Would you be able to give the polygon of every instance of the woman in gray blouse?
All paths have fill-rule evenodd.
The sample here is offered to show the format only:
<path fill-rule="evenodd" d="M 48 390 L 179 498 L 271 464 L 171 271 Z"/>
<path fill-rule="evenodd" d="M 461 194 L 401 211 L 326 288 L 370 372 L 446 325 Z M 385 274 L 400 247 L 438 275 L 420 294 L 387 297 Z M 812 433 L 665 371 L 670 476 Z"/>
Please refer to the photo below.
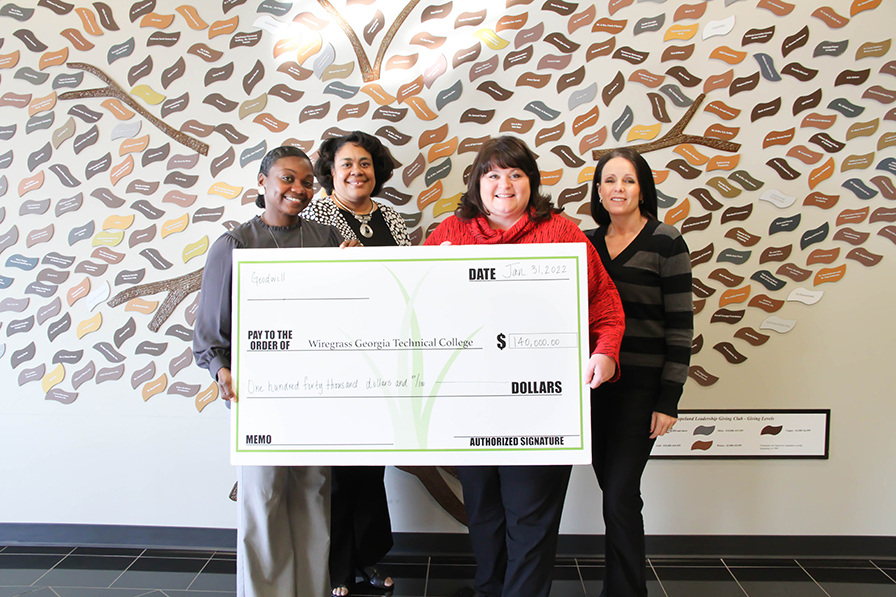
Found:
<path fill-rule="evenodd" d="M 330 593 L 327 570 L 330 514 L 330 467 L 262 466 L 241 466 L 237 469 L 238 489 L 237 597 L 324 597 Z M 330 247 L 357 245 L 356 241 L 346 242 L 334 227 L 306 220 L 299 215 L 313 196 L 313 174 L 310 159 L 296 147 L 279 147 L 269 152 L 262 161 L 258 175 L 259 195 L 256 203 L 264 212 L 220 236 L 209 251 L 203 277 L 198 311 L 194 329 L 194 352 L 197 364 L 207 370 L 217 382 L 223 400 L 237 401 L 231 375 L 231 290 L 232 250 L 238 248 Z"/>

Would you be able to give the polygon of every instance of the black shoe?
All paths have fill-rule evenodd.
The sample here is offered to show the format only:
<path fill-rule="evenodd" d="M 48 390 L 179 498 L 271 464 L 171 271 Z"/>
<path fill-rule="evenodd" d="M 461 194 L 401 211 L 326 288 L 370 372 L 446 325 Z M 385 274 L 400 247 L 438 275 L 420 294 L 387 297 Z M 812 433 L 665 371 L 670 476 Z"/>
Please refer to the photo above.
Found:
<path fill-rule="evenodd" d="M 391 592 L 394 588 L 394 580 L 392 585 L 386 585 L 385 582 L 390 576 L 375 566 L 368 566 L 360 570 L 361 575 L 367 585 L 380 589 L 386 592 Z"/>

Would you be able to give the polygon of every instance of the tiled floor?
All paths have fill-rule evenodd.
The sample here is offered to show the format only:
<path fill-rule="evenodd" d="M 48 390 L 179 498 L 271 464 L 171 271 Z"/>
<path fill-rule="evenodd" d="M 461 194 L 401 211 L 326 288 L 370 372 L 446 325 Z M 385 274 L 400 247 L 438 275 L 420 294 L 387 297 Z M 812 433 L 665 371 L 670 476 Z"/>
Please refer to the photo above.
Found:
<path fill-rule="evenodd" d="M 222 597 L 235 595 L 235 554 L 231 552 L 181 551 L 124 548 L 0 547 L 0 597 L 27 595 L 31 597 Z M 837 559 L 651 558 L 649 565 L 649 595 L 655 597 L 896 597 L 896 559 Z M 396 580 L 394 596 L 449 597 L 470 584 L 475 569 L 472 559 L 459 557 L 391 556 L 383 564 Z M 594 558 L 559 558 L 556 564 L 552 597 L 597 596 L 602 588 L 603 560 Z M 353 595 L 375 595 L 359 586 L 353 590 Z"/>

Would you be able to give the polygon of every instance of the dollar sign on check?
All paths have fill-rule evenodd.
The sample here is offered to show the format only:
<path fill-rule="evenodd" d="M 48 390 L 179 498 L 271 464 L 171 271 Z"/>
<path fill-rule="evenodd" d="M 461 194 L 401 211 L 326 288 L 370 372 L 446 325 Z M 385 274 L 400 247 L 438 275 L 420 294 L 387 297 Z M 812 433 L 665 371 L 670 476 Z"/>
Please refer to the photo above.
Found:
<path fill-rule="evenodd" d="M 505 335 L 503 333 L 499 333 L 497 336 L 497 347 L 502 350 L 506 347 L 505 339 Z"/>

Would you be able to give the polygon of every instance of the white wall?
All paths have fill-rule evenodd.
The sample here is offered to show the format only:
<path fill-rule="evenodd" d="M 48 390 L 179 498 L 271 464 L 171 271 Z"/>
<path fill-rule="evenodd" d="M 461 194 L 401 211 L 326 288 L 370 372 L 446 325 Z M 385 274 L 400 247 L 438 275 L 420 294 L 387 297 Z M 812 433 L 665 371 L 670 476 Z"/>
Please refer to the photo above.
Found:
<path fill-rule="evenodd" d="M 895 128 L 886 116 L 892 105 L 862 96 L 872 85 L 896 89 L 896 78 L 886 72 L 894 54 L 855 59 L 862 43 L 890 41 L 894 10 L 890 3 L 850 16 L 850 0 L 826 3 L 850 22 L 838 29 L 811 15 L 817 3 L 796 3 L 792 14 L 777 16 L 751 2 L 709 1 L 701 18 L 674 20 L 680 2 L 636 2 L 610 15 L 605 1 L 594 4 L 595 17 L 627 22 L 616 36 L 570 25 L 591 6 L 583 4 L 567 17 L 530 4 L 455 2 L 446 18 L 421 22 L 422 3 L 411 14 L 385 57 L 418 54 L 416 71 L 385 70 L 379 84 L 392 96 L 443 55 L 449 70 L 418 95 L 437 116 L 424 122 L 412 112 L 399 124 L 371 118 L 378 105 L 363 91 L 348 101 L 322 91 L 330 81 L 313 76 L 299 83 L 276 70 L 278 65 L 297 58 L 296 49 L 274 58 L 271 47 L 286 35 L 266 32 L 256 48 L 228 48 L 232 35 L 259 29 L 253 2 L 223 13 L 220 4 L 195 4 L 207 24 L 239 17 L 236 33 L 210 38 L 207 29 L 192 30 L 176 9 L 182 1 L 159 0 L 155 13 L 175 16 L 167 30 L 183 34 L 174 48 L 147 47 L 146 40 L 155 29 L 131 22 L 124 7 L 112 7 L 119 30 L 90 34 L 74 11 L 60 16 L 40 6 L 27 22 L 0 16 L 1 91 L 39 98 L 50 95 L 56 74 L 78 72 L 63 65 L 40 68 L 41 57 L 66 47 L 69 60 L 98 65 L 128 91 L 128 71 L 150 54 L 155 61 L 151 74 L 138 82 L 169 98 L 190 93 L 190 109 L 164 118 L 175 129 L 191 118 L 206 124 L 230 123 L 250 140 L 234 146 L 217 133 L 203 139 L 211 149 L 188 174 L 197 175 L 196 203 L 188 209 L 161 202 L 162 194 L 177 187 L 162 183 L 157 197 L 125 192 L 132 180 L 163 181 L 169 172 L 164 161 L 143 167 L 137 152 L 134 172 L 114 186 L 107 172 L 87 180 L 85 166 L 110 151 L 114 165 L 125 159 L 111 133 L 120 123 L 96 100 L 56 101 L 52 126 L 27 133 L 28 109 L 0 105 L 0 126 L 17 125 L 15 136 L 0 143 L 0 155 L 13 150 L 13 164 L 0 170 L 5 186 L 0 236 L 16 225 L 19 241 L 0 252 L 0 275 L 16 280 L 0 293 L 0 300 L 31 298 L 24 311 L 0 311 L 0 433 L 8 454 L 0 461 L 0 522 L 71 523 L 229 528 L 235 524 L 235 507 L 227 497 L 236 475 L 226 460 L 228 413 L 219 400 L 198 413 L 192 398 L 157 393 L 145 402 L 130 376 L 154 359 L 134 352 L 139 341 L 169 342 L 168 352 L 155 360 L 158 378 L 187 344 L 163 333 L 171 324 L 187 325 L 185 301 L 156 334 L 145 329 L 151 316 L 101 304 L 90 312 L 82 299 L 69 307 L 65 295 L 88 275 L 73 272 L 57 291 L 73 328 L 50 343 L 45 322 L 26 334 L 7 334 L 11 322 L 34 314 L 51 300 L 24 293 L 45 264 L 26 272 L 5 264 L 13 253 L 38 258 L 52 251 L 96 262 L 92 240 L 69 244 L 68 231 L 93 220 L 98 234 L 109 216 L 136 216 L 116 249 L 125 259 L 91 282 L 93 291 L 108 283 L 112 294 L 126 287 L 113 284 L 118 271 L 146 268 L 146 283 L 186 274 L 201 266 L 202 258 L 184 262 L 183 249 L 205 238 L 214 241 L 226 220 L 243 221 L 255 213 L 254 206 L 207 192 L 219 181 L 246 191 L 253 188 L 257 162 L 239 166 L 239 153 L 265 140 L 269 149 L 293 137 L 315 145 L 330 126 L 372 131 L 389 124 L 414 138 L 405 146 L 389 145 L 405 167 L 431 147 L 419 148 L 416 136 L 447 123 L 449 141 L 494 134 L 508 117 L 535 121 L 525 140 L 538 151 L 543 172 L 561 171 L 561 181 L 545 189 L 555 197 L 580 185 L 593 161 L 585 151 L 585 167 L 568 167 L 550 150 L 562 143 L 576 150 L 583 137 L 608 127 L 630 106 L 637 126 L 656 124 L 646 93 L 659 93 L 631 80 L 608 107 L 599 93 L 619 71 L 627 79 L 641 67 L 658 75 L 679 64 L 703 80 L 730 70 L 738 79 L 757 72 L 757 52 L 771 55 L 779 72 L 792 61 L 820 71 L 812 82 L 760 80 L 757 89 L 732 95 L 725 89 L 712 91 L 706 101 L 720 100 L 742 111 L 736 119 L 724 122 L 701 108 L 686 131 L 698 135 L 715 122 L 738 128 L 740 168 L 766 183 L 760 191 L 720 200 L 726 207 L 754 204 L 751 218 L 721 226 L 718 210 L 710 229 L 685 235 L 692 251 L 713 242 L 717 250 L 742 247 L 724 236 L 736 224 L 763 239 L 743 266 L 711 262 L 697 267 L 694 274 L 717 291 L 696 319 L 706 345 L 693 360 L 721 379 L 709 389 L 688 382 L 681 408 L 831 408 L 831 458 L 823 461 L 656 461 L 649 464 L 644 483 L 646 527 L 650 534 L 775 534 L 896 535 L 894 440 L 894 294 L 896 245 L 877 234 L 887 224 L 864 222 L 852 227 L 871 233 L 863 247 L 884 260 L 868 268 L 844 257 L 852 246 L 832 239 L 801 251 L 799 235 L 827 221 L 836 232 L 836 216 L 845 209 L 894 207 L 881 193 L 866 202 L 840 186 L 846 178 L 894 178 L 876 166 L 895 151 L 877 143 Z M 835 265 L 847 264 L 845 279 L 813 288 L 811 279 L 799 285 L 826 292 L 818 305 L 787 303 L 777 315 L 798 321 L 795 329 L 757 349 L 737 342 L 748 361 L 730 366 L 711 346 L 730 339 L 735 328 L 709 322 L 724 288 L 707 277 L 721 265 L 749 280 L 763 247 L 793 245 L 790 261 L 806 268 L 806 255 L 819 246 L 842 248 Z M 462 527 L 441 511 L 415 478 L 390 468 L 387 478 L 396 532 L 462 532 Z M 848 146 L 830 155 L 808 141 L 819 129 L 802 127 L 790 109 L 795 98 L 822 89 L 823 101 L 813 110 L 830 116 L 829 102 L 842 97 L 866 109 L 859 118 L 840 117 L 827 133 Z M 54 147 L 51 160 L 31 171 L 26 163 L 69 119 L 68 109 L 77 102 L 102 113 L 99 143 L 76 155 L 70 139 Z M 415 200 L 427 191 L 422 175 L 405 188 L 400 168 L 390 184 L 413 197 L 399 212 L 423 215 L 418 230 L 444 218 L 462 187 L 461 175 L 473 154 L 454 152 L 441 204 L 418 207 Z M 92 346 L 112 336 L 132 316 L 138 333 L 123 346 L 125 370 L 120 380 L 72 388 L 71 375 L 92 359 L 98 368 L 110 366 Z M 269 94 L 265 110 L 289 125 L 280 133 L 201 103 L 212 92 L 242 104 L 281 83 L 306 92 L 295 104 Z M 588 467 L 574 472 L 562 527 L 563 533 L 602 533 L 595 482 Z M 503 68 L 518 30 L 497 32 L 509 45 L 496 50 L 473 35 L 480 28 L 496 29 L 499 17 L 530 13 L 525 29 L 545 24 L 528 65 Z M 333 49 L 332 64 L 354 64 L 343 85 L 364 86 L 354 53 L 337 25 L 316 2 L 298 2 L 280 21 L 284 26 L 304 10 L 325 21 L 320 48 L 304 66 Z M 39 381 L 19 385 L 21 370 L 44 364 L 48 373 L 59 349 L 86 351 L 80 364 L 67 367 L 59 388 L 79 395 L 69 406 L 47 399 Z M 667 166 L 681 156 L 669 148 L 647 155 L 655 170 L 669 175 L 659 188 L 682 205 L 690 191 L 727 172 L 699 167 L 700 177 L 687 181 Z M 212 206 L 226 208 L 220 222 L 192 222 L 184 231 L 131 248 L 126 241 L 134 231 Z M 609 39 L 651 54 L 640 66 L 609 57 L 585 61 L 588 46 Z M 559 32 L 580 45 L 566 70 L 537 69 L 540 58 L 560 52 L 543 38 Z M 496 72 L 471 82 L 471 62 L 451 69 L 454 52 L 481 42 L 479 62 L 498 56 Z M 358 32 L 382 9 L 388 26 L 401 8 L 394 2 L 377 2 L 343 11 Z M 171 143 L 171 155 L 193 154 L 136 115 L 150 148 Z M 544 122 L 522 108 L 534 98 L 563 112 L 557 121 Z M 751 122 L 752 107 L 782 96 L 783 107 L 776 117 Z M 475 88 L 489 79 L 514 92 L 512 100 L 497 103 Z M 802 213 L 798 231 L 768 236 L 772 219 Z M 233 60 L 236 69 L 228 82 L 204 86 L 204 73 Z M 458 122 L 468 107 L 498 111 L 489 126 Z M 841 197 L 832 210 L 801 206 L 811 190 Z M 258 59 L 266 66 L 263 82 L 247 95 L 240 81 Z M 784 39 L 809 25 L 809 43 L 785 57 L 780 49 Z M 795 138 L 788 146 L 761 147 L 767 132 L 795 127 Z M 154 270 L 138 252 L 151 245 L 175 265 L 167 271 Z M 408 42 L 418 30 L 449 38 L 443 47 L 431 50 Z M 775 25 L 774 39 L 764 44 L 741 46 L 746 31 Z M 553 76 L 543 91 L 515 85 L 526 70 Z M 829 156 L 835 158 L 835 174 L 812 189 L 806 180 Z M 794 206 L 781 210 L 758 198 L 771 187 L 795 198 Z M 120 209 L 108 209 L 89 193 L 105 186 L 127 201 Z M 685 62 L 660 60 L 667 46 L 695 44 L 694 55 Z M 783 156 L 802 176 L 785 182 L 765 162 Z M 301 108 L 331 101 L 328 119 L 298 122 Z M 869 68 L 869 80 L 858 86 L 833 84 L 838 73 Z M 194 366 L 168 379 L 208 387 L 211 378 Z M 799 143 L 822 153 L 822 160 L 808 165 L 785 153 Z M 369 113 L 362 119 L 335 119 L 341 106 L 369 101 Z M 587 77 L 581 84 L 558 93 L 556 80 L 584 65 Z M 163 89 L 160 74 L 183 56 L 187 74 Z M 54 217 L 57 202 L 81 191 L 85 201 L 79 210 Z M 566 213 L 591 228 L 587 197 L 566 205 Z M 601 110 L 597 124 L 573 133 L 571 122 L 597 104 Z M 567 109 L 569 98 L 595 83 L 599 91 L 594 103 Z M 143 198 L 167 213 L 152 223 L 129 205 Z M 461 81 L 463 98 L 437 111 L 437 94 Z M 76 28 L 96 47 L 79 51 L 56 32 Z M 734 66 L 710 56 L 721 44 L 748 54 Z M 49 49 L 33 52 L 12 33 L 31 28 Z M 135 54 L 109 64 L 108 50 L 134 36 Z M 536 146 L 536 133 L 563 122 L 567 125 L 559 141 Z M 185 50 L 200 42 L 225 53 L 209 64 Z M 848 40 L 842 56 L 812 56 L 818 43 Z M 478 27 L 453 27 L 458 15 L 484 9 L 487 17 Z M 211 177 L 210 161 L 233 147 L 237 162 Z M 82 184 L 65 188 L 48 166 L 64 163 Z M 878 120 L 875 135 L 846 139 L 851 124 Z M 633 34 L 639 19 L 665 15 L 660 31 Z M 33 340 L 38 354 L 15 369 L 10 356 Z M 79 339 L 74 329 L 97 313 L 103 314 L 100 329 Z M 23 202 L 51 199 L 45 215 L 19 215 Z M 707 26 L 734 16 L 729 34 L 702 39 Z M 52 240 L 27 247 L 26 235 L 53 223 Z M 663 41 L 672 26 L 699 25 L 692 38 Z M 45 178 L 42 188 L 19 196 L 18 185 L 42 171 Z M 25 66 L 51 76 L 39 85 L 14 76 Z M 846 157 L 873 154 L 869 167 L 843 171 Z M 285 31 L 310 43 L 316 34 L 300 23 Z M 766 313 L 733 304 L 748 311 L 742 325 L 759 326 Z M 663 135 L 686 111 L 665 101 L 672 122 L 661 124 Z M 775 294 L 752 282 L 752 291 L 784 299 L 797 284 Z M 382 39 L 382 32 L 365 50 L 372 59 Z M 691 217 L 707 213 L 691 196 Z M 79 90 L 100 86 L 87 73 Z M 601 148 L 628 144 L 609 135 Z M 682 91 L 694 99 L 704 83 Z M 91 126 L 75 118 L 77 136 Z M 727 154 L 698 146 L 709 157 Z M 140 104 L 157 116 L 160 105 Z"/>

